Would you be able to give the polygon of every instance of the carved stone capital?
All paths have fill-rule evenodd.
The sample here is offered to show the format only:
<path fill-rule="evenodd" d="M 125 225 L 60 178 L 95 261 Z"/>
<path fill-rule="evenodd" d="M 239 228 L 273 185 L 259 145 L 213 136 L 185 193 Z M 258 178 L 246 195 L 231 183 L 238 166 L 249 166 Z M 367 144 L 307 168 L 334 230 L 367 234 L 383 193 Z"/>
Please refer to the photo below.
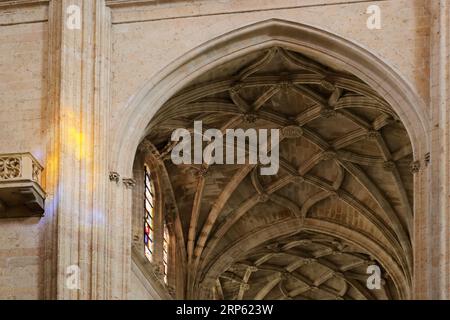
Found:
<path fill-rule="evenodd" d="M 410 170 L 412 174 L 415 174 L 419 172 L 420 170 L 420 161 L 413 161 L 410 166 Z"/>
<path fill-rule="evenodd" d="M 136 183 L 136 180 L 132 178 L 125 178 L 122 180 L 124 185 L 125 185 L 127 189 L 131 189 L 135 187 Z"/>
<path fill-rule="evenodd" d="M 114 182 L 119 183 L 120 178 L 120 174 L 116 172 L 113 172 L 113 171 L 109 173 L 109 177 L 110 181 Z"/>

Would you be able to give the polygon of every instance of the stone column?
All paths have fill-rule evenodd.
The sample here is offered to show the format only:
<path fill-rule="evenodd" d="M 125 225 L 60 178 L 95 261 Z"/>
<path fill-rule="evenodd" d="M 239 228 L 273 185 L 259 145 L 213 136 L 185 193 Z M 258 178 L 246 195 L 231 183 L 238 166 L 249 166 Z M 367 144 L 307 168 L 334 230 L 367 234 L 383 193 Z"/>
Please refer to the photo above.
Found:
<path fill-rule="evenodd" d="M 130 213 L 132 209 L 132 189 L 128 185 L 123 183 L 123 179 L 119 178 L 117 182 L 111 181 L 110 186 L 108 208 L 108 214 L 106 222 L 106 228 L 107 246 L 105 249 L 105 265 L 96 272 L 105 271 L 106 286 L 105 299 L 127 299 L 128 286 L 131 273 L 131 251 L 132 235 L 131 231 L 132 225 L 132 221 Z"/>
<path fill-rule="evenodd" d="M 420 165 L 420 175 L 415 178 L 420 180 L 420 184 L 430 183 L 431 194 L 422 196 L 428 199 L 429 209 L 426 216 L 415 221 L 415 286 L 414 291 L 416 299 L 450 299 L 450 254 L 449 250 L 450 232 L 449 228 L 450 210 L 448 201 L 450 184 L 450 152 L 449 148 L 450 134 L 449 120 L 450 104 L 450 88 L 449 75 L 450 61 L 449 57 L 450 49 L 450 5 L 447 0 L 433 0 L 428 3 L 431 16 L 430 54 L 430 118 L 432 122 L 431 147 L 429 159 L 426 155 Z M 422 190 L 418 188 L 414 191 L 419 194 Z"/>
<path fill-rule="evenodd" d="M 108 140 L 109 92 L 110 15 L 104 0 L 89 1 L 77 0 L 52 0 L 50 4 L 49 14 L 50 52 L 50 79 L 52 92 L 49 104 L 50 118 L 49 150 L 50 168 L 47 174 L 47 184 L 51 195 L 49 206 L 54 222 L 48 227 L 49 239 L 52 235 L 57 241 L 47 241 L 46 253 L 54 252 L 46 261 L 46 298 L 69 299 L 96 299 L 109 298 L 109 258 L 107 244 L 108 231 L 106 227 L 108 222 L 107 199 L 109 185 L 107 155 Z M 79 268 L 79 283 L 77 278 L 76 268 Z M 78 283 L 78 289 L 73 286 Z"/>

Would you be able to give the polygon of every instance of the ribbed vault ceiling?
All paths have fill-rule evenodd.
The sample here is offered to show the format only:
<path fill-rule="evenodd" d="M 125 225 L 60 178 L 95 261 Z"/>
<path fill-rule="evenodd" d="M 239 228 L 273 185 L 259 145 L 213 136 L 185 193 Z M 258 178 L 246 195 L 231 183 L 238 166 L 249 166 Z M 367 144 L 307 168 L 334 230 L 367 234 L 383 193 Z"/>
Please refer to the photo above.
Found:
<path fill-rule="evenodd" d="M 359 79 L 332 65 L 322 65 L 316 59 L 280 48 L 271 48 L 236 59 L 208 72 L 167 102 L 148 125 L 148 134 L 142 145 L 151 150 L 164 190 L 165 200 L 173 210 L 174 232 L 185 259 L 188 283 L 185 297 L 227 299 L 385 299 L 407 297 L 410 286 L 412 254 L 410 237 L 413 215 L 413 179 L 411 171 L 412 150 L 406 130 L 387 102 Z M 174 165 L 169 158 L 174 144 L 169 140 L 175 128 L 192 129 L 194 120 L 202 120 L 205 128 L 279 128 L 281 133 L 280 152 L 281 168 L 276 176 L 261 176 L 256 165 Z M 378 264 L 383 271 L 383 290 L 368 290 L 365 285 L 368 264 Z"/>

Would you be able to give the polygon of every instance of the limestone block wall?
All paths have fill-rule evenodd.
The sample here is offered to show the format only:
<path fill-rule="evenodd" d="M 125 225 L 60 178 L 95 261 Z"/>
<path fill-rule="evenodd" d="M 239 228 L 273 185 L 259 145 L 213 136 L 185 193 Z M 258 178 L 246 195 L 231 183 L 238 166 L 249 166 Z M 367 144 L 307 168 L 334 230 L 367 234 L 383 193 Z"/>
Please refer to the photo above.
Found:
<path fill-rule="evenodd" d="M 0 153 L 31 152 L 38 158 L 41 163 L 45 163 L 46 137 L 46 123 L 45 111 L 47 104 L 47 47 L 48 43 L 47 12 L 46 6 L 10 8 L 0 5 Z M 46 219 L 31 218 L 29 219 L 16 219 L 0 220 L 0 299 L 37 299 L 42 298 L 43 288 L 43 227 Z"/>
<path fill-rule="evenodd" d="M 129 292 L 129 300 L 145 300 L 154 299 L 147 289 L 143 284 L 142 280 L 138 278 L 138 277 L 134 271 L 131 275 Z"/>
<path fill-rule="evenodd" d="M 145 258 L 141 259 L 136 255 L 131 263 L 131 267 L 130 280 L 128 288 L 128 294 L 127 299 L 132 300 L 164 300 L 171 299 L 170 295 L 166 291 L 151 272 L 151 268 L 144 266 L 148 263 Z"/>
<path fill-rule="evenodd" d="M 162 69 L 189 51 L 214 38 L 247 25 L 268 19 L 276 18 L 309 25 L 329 31 L 361 45 L 377 55 L 397 69 L 417 90 L 426 102 L 429 97 L 429 44 L 430 20 L 427 0 L 349 1 L 318 0 L 298 1 L 292 0 L 270 1 L 230 1 L 185 1 L 140 7 L 117 7 L 112 9 L 112 107 L 113 115 L 116 120 L 120 119 L 120 112 L 143 85 L 145 81 L 150 79 Z M 367 25 L 367 8 L 374 3 L 381 8 L 381 30 L 368 30 Z"/>

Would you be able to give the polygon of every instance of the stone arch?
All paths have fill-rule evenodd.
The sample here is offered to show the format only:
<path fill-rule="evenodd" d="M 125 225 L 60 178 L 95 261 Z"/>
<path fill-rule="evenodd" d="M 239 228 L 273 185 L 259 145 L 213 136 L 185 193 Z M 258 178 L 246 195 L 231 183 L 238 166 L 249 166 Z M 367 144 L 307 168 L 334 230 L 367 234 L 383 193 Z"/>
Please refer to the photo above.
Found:
<path fill-rule="evenodd" d="M 410 298 L 411 288 L 405 285 L 401 269 L 397 263 L 387 254 L 381 246 L 361 233 L 338 224 L 331 222 L 316 219 L 306 218 L 303 224 L 297 219 L 288 219 L 272 225 L 265 226 L 253 234 L 244 236 L 239 239 L 227 248 L 225 252 L 220 257 L 211 264 L 204 275 L 200 288 L 199 295 L 200 300 L 209 298 L 209 293 L 210 283 L 222 273 L 232 261 L 240 258 L 240 255 L 261 244 L 269 241 L 273 239 L 297 233 L 301 230 L 313 231 L 332 235 L 346 241 L 350 242 L 360 248 L 368 251 L 375 257 L 392 276 L 394 282 L 399 287 L 399 296 L 403 299 Z M 252 237 L 252 241 L 248 241 L 248 237 Z M 281 234 L 279 230 L 284 230 Z"/>
<path fill-rule="evenodd" d="M 411 140 L 415 158 L 421 158 L 428 150 L 429 142 L 427 138 L 430 127 L 424 102 L 414 91 L 405 79 L 389 65 L 380 58 L 366 49 L 350 41 L 326 31 L 309 26 L 287 21 L 275 19 L 270 19 L 247 26 L 223 35 L 206 43 L 182 56 L 159 72 L 156 78 L 149 80 L 124 109 L 121 115 L 122 121 L 116 131 L 111 150 L 111 167 L 117 169 L 125 175 L 130 175 L 134 154 L 147 125 L 154 115 L 165 102 L 187 83 L 208 70 L 233 59 L 251 52 L 274 46 L 284 46 L 294 51 L 311 51 L 331 58 L 340 63 L 375 90 L 389 103 L 399 116 L 407 130 Z"/>
<path fill-rule="evenodd" d="M 365 82 L 389 103 L 402 121 L 409 134 L 415 160 L 420 161 L 429 149 L 429 122 L 425 112 L 424 104 L 405 79 L 390 66 L 374 54 L 354 43 L 328 32 L 313 27 L 282 20 L 271 19 L 247 26 L 223 35 L 192 50 L 166 67 L 153 79 L 147 82 L 122 111 L 120 118 L 124 119 L 119 125 L 111 141 L 110 158 L 110 170 L 119 172 L 123 176 L 132 176 L 132 166 L 137 147 L 144 137 L 148 123 L 163 104 L 189 82 L 208 71 L 237 57 L 259 50 L 275 46 L 282 46 L 293 51 L 313 53 L 332 60 L 342 66 Z M 110 210 L 112 219 L 123 219 L 128 220 L 131 215 L 129 192 L 121 193 Z M 425 197 L 419 196 L 415 191 L 414 204 L 416 213 L 423 215 L 428 211 Z M 414 183 L 415 190 L 421 189 L 427 195 L 428 185 L 423 183 L 425 177 L 416 177 Z M 123 192 L 115 187 L 111 193 Z M 121 196 L 127 204 L 124 211 Z M 127 239 L 128 235 L 124 233 L 120 239 Z M 119 217 L 119 212 L 126 216 Z"/>

